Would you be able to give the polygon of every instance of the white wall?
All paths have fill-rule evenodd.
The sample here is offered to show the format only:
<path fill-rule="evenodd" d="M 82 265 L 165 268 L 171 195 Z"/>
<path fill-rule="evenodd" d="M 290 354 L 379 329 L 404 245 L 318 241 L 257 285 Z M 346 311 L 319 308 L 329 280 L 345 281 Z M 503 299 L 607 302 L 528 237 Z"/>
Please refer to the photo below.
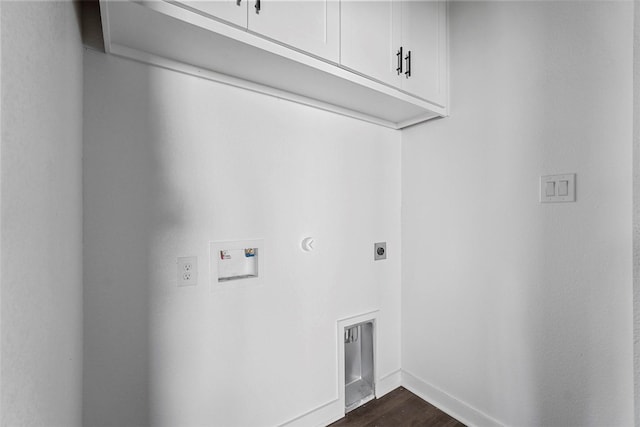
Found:
<path fill-rule="evenodd" d="M 633 237 L 634 252 L 633 265 L 634 287 L 634 379 L 635 425 L 640 425 L 640 113 L 640 5 L 637 0 L 634 3 L 634 38 L 633 93 L 633 144 Z"/>
<path fill-rule="evenodd" d="M 633 424 L 632 327 L 632 243 L 631 239 L 632 183 L 632 72 L 633 4 L 629 2 L 453 2 L 451 6 L 451 118 L 410 128 L 403 133 L 402 189 L 403 288 L 402 293 L 402 366 L 419 390 L 433 393 L 450 407 L 467 406 L 467 420 L 516 426 L 628 426 Z M 539 204 L 539 176 L 548 174 L 577 172 L 577 203 L 565 204 Z"/>
<path fill-rule="evenodd" d="M 85 328 L 84 425 L 275 426 L 337 398 L 336 320 L 380 308 L 380 351 L 378 369 L 383 377 L 400 369 L 400 133 L 258 94 L 90 51 L 85 54 L 85 162 L 84 166 Z M 264 238 L 265 271 L 262 286 L 214 292 L 209 282 L 208 249 L 209 241 Z M 200 282 L 194 287 L 176 287 L 176 256 L 198 256 Z M 387 240 L 389 260 L 373 263 L 373 242 Z M 307 235 L 317 238 L 317 251 L 303 254 L 299 242 Z"/>
<path fill-rule="evenodd" d="M 1 415 L 1 426 L 73 426 L 81 423 L 82 327 L 82 256 L 81 247 L 82 51 L 78 18 L 73 2 L 3 2 L 0 17 L 2 97 L 0 201 L 2 222 L 0 227 L 1 273 Z"/>

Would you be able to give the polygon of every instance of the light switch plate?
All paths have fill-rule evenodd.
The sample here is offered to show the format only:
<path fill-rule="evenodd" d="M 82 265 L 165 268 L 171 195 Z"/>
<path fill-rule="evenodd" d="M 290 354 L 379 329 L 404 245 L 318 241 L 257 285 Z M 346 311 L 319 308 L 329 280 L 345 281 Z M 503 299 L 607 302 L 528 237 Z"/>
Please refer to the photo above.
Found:
<path fill-rule="evenodd" d="M 575 202 L 576 198 L 576 188 L 575 184 L 576 180 L 576 174 L 561 174 L 559 175 L 553 175 L 541 176 L 540 181 L 540 202 L 543 203 L 571 202 Z"/>

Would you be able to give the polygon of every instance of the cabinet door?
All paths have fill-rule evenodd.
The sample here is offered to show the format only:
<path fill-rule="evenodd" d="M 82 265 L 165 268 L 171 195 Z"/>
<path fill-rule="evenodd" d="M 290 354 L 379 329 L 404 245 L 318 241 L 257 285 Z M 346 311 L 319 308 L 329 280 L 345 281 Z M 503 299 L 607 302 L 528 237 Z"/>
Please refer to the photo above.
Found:
<path fill-rule="evenodd" d="M 235 25 L 245 28 L 247 27 L 247 8 L 248 0 L 180 0 L 178 3 L 203 14 L 208 15 Z"/>
<path fill-rule="evenodd" d="M 402 88 L 414 95 L 444 107 L 447 100 L 447 6 L 446 1 L 412 1 L 402 1 L 402 38 L 406 56 L 411 51 L 411 76 L 402 80 Z M 405 68 L 408 61 L 405 60 Z"/>
<path fill-rule="evenodd" d="M 387 0 L 362 1 L 354 0 L 343 0 L 341 4 L 341 65 L 364 75 L 394 86 L 400 87 L 401 81 L 396 70 L 399 58 L 396 54 L 401 47 L 401 34 L 400 30 L 401 20 L 401 7 L 399 2 Z"/>
<path fill-rule="evenodd" d="M 339 59 L 339 35 L 340 7 L 339 0 L 302 0 L 298 1 L 284 0 L 251 0 L 249 5 L 248 18 L 248 29 L 251 31 L 273 40 L 305 52 L 337 63 Z M 255 7 L 259 4 L 259 9 Z"/>

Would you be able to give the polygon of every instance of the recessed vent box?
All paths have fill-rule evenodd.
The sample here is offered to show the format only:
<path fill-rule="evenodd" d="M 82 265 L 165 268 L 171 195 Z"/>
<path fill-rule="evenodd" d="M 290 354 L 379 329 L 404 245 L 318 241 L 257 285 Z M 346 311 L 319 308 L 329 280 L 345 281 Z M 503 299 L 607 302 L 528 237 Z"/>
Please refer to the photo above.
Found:
<path fill-rule="evenodd" d="M 345 413 L 351 411 L 376 397 L 376 385 L 377 381 L 376 366 L 376 334 L 377 312 L 376 311 L 338 321 L 338 342 L 340 382 L 339 387 L 339 400 L 343 400 Z"/>
<path fill-rule="evenodd" d="M 262 275 L 263 240 L 245 240 L 240 241 L 210 242 L 210 262 L 212 273 L 212 285 L 219 286 L 238 284 L 255 284 Z"/>
<path fill-rule="evenodd" d="M 374 330 L 373 321 L 362 323 L 344 329 L 345 371 L 345 412 L 349 412 L 374 398 L 375 390 L 373 332 Z"/>

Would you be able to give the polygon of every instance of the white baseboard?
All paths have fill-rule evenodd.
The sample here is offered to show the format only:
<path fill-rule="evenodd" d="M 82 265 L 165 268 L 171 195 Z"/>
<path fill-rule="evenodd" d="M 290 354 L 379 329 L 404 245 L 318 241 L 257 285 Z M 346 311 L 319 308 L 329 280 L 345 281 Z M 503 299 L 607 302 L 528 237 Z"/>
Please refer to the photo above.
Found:
<path fill-rule="evenodd" d="M 379 378 L 376 385 L 376 398 L 380 398 L 398 387 L 402 386 L 426 401 L 470 427 L 478 426 L 487 427 L 503 427 L 503 424 L 498 421 L 426 382 L 407 371 L 399 369 Z M 280 427 L 324 427 L 344 417 L 344 404 L 337 398 L 318 407 L 300 415 L 280 425 Z"/>
<path fill-rule="evenodd" d="M 280 427 L 308 427 L 310 426 L 323 427 L 343 417 L 344 417 L 344 405 L 341 405 L 338 399 L 335 399 L 327 403 L 298 416 L 280 425 Z"/>
<path fill-rule="evenodd" d="M 379 378 L 376 384 L 376 398 L 380 398 L 393 390 L 401 386 L 401 370 L 399 369 L 394 371 Z"/>
<path fill-rule="evenodd" d="M 478 426 L 487 427 L 503 427 L 503 424 L 498 421 L 426 382 L 409 372 L 402 370 L 401 378 L 402 386 L 431 404 L 470 427 Z"/>

